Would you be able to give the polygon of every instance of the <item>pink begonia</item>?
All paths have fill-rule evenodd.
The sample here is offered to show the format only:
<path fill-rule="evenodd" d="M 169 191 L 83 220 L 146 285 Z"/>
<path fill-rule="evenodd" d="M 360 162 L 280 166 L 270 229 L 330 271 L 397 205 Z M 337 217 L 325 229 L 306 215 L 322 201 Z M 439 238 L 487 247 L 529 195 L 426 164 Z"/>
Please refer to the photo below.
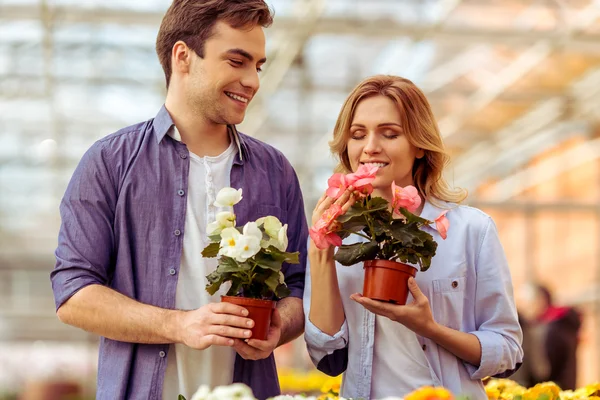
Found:
<path fill-rule="evenodd" d="M 349 174 L 346 177 L 346 181 L 349 187 L 351 185 L 357 190 L 361 192 L 363 188 L 370 186 L 370 192 L 372 192 L 372 188 L 371 184 L 375 179 L 379 167 L 372 165 L 366 165 L 364 164 L 359 167 L 355 173 Z"/>
<path fill-rule="evenodd" d="M 309 233 L 311 238 L 319 249 L 327 249 L 331 245 L 338 247 L 342 245 L 342 240 L 340 236 L 335 233 L 331 232 L 327 233 L 323 231 L 316 230 L 315 228 L 310 228 Z"/>
<path fill-rule="evenodd" d="M 336 225 L 335 222 L 336 218 L 342 214 L 342 210 L 341 206 L 337 204 L 333 204 L 329 209 L 325 211 L 321 217 L 314 226 L 310 228 L 309 233 L 311 238 L 319 249 L 327 249 L 330 245 L 337 246 L 341 246 L 342 242 L 341 237 L 331 230 L 332 225 Z"/>
<path fill-rule="evenodd" d="M 446 216 L 445 216 L 448 211 L 449 210 L 444 210 L 446 211 L 441 212 L 439 216 L 435 219 L 436 229 L 444 241 L 447 237 L 447 233 L 449 228 L 449 221 Z"/>
<path fill-rule="evenodd" d="M 419 195 L 418 191 L 414 186 L 410 185 L 403 188 L 395 185 L 393 181 L 392 186 L 393 196 L 392 207 L 395 213 L 400 214 L 399 208 L 403 208 L 407 209 L 411 213 L 416 211 L 419 207 L 421 203 L 421 199 Z"/>
<path fill-rule="evenodd" d="M 336 173 L 329 178 L 328 183 L 328 188 L 326 192 L 326 195 L 331 198 L 336 199 L 340 197 L 348 187 L 346 175 L 340 173 Z"/>

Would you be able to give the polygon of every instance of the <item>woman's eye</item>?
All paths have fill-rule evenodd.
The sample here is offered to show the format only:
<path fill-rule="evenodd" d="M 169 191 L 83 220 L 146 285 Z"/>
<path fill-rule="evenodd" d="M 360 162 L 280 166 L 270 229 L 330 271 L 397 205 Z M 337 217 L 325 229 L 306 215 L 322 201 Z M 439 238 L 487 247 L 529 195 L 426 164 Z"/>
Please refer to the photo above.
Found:
<path fill-rule="evenodd" d="M 262 68 L 259 67 L 257 68 L 256 69 L 258 73 L 262 72 Z"/>
<path fill-rule="evenodd" d="M 243 63 L 241 61 L 235 60 L 230 59 L 229 61 L 236 66 L 241 66 Z"/>
<path fill-rule="evenodd" d="M 357 140 L 363 139 L 365 136 L 365 135 L 359 132 L 355 132 L 357 133 L 352 133 L 351 136 L 352 139 Z"/>

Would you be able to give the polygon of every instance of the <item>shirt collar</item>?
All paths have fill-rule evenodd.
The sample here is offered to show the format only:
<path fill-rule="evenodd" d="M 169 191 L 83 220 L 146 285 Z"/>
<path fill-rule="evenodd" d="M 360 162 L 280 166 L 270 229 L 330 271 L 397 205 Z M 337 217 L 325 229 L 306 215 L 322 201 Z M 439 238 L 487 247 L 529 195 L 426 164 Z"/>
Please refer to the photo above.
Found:
<path fill-rule="evenodd" d="M 174 125 L 174 123 L 169 113 L 164 105 L 163 105 L 153 120 L 153 127 L 157 142 L 160 143 L 165 136 Z M 238 150 L 236 157 L 237 164 L 242 164 L 248 155 L 248 150 L 245 138 L 239 133 L 234 125 L 228 125 L 228 131 L 235 142 Z M 176 132 L 177 137 L 173 137 L 177 140 L 181 140 L 178 132 Z"/>

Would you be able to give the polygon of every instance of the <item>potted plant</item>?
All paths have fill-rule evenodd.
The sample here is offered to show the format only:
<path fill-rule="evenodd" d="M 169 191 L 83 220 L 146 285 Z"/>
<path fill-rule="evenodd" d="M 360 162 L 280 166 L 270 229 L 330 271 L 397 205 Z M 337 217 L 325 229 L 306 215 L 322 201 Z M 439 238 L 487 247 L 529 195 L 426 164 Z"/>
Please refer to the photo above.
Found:
<path fill-rule="evenodd" d="M 392 183 L 393 200 L 391 205 L 384 198 L 371 196 L 373 189 L 372 184 L 379 167 L 363 164 L 355 173 L 347 175 L 336 173 L 328 181 L 329 185 L 327 196 L 336 199 L 350 186 L 354 188 L 357 199 L 351 208 L 342 216 L 342 208 L 334 203 L 310 230 L 310 234 L 317 247 L 323 249 L 331 245 L 338 247 L 334 257 L 341 265 L 350 266 L 364 261 L 365 278 L 362 295 L 377 300 L 405 305 L 408 294 L 408 279 L 415 276 L 418 268 L 424 272 L 430 267 L 432 257 L 436 254 L 437 244 L 431 234 L 421 229 L 425 225 L 435 224 L 440 235 L 445 240 L 449 224 L 444 211 L 433 222 L 412 213 L 420 207 L 421 199 L 416 188 L 412 186 L 400 187 Z M 343 245 L 341 240 L 351 234 L 358 235 L 362 240 L 356 243 Z"/>
<path fill-rule="evenodd" d="M 283 263 L 299 263 L 299 252 L 290 253 L 286 251 L 288 245 L 287 228 L 275 216 L 266 216 L 247 223 L 242 227 L 237 227 L 233 206 L 242 200 L 242 191 L 228 187 L 222 189 L 218 194 L 214 205 L 227 210 L 218 213 L 215 221 L 209 224 L 207 230 L 211 243 L 202 251 L 202 255 L 207 258 L 218 257 L 218 265 L 215 271 L 207 275 L 206 291 L 212 295 L 226 282 L 232 283 L 225 296 L 221 296 L 221 301 L 237 304 L 247 309 L 249 313 L 248 317 L 253 320 L 252 337 L 261 340 L 265 340 L 269 330 L 272 312 L 276 304 L 275 299 L 280 299 L 289 295 L 290 291 L 286 286 L 281 268 Z"/>

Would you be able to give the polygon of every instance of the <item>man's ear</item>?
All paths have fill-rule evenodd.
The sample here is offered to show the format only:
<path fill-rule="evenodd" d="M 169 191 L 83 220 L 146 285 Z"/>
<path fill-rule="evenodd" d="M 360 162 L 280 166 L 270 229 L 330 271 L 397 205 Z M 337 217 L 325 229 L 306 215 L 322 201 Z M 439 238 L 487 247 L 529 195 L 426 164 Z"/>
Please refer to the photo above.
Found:
<path fill-rule="evenodd" d="M 171 61 L 172 67 L 172 71 L 182 73 L 184 74 L 189 72 L 191 63 L 193 50 L 188 47 L 186 43 L 180 40 L 175 43 L 172 49 Z"/>

